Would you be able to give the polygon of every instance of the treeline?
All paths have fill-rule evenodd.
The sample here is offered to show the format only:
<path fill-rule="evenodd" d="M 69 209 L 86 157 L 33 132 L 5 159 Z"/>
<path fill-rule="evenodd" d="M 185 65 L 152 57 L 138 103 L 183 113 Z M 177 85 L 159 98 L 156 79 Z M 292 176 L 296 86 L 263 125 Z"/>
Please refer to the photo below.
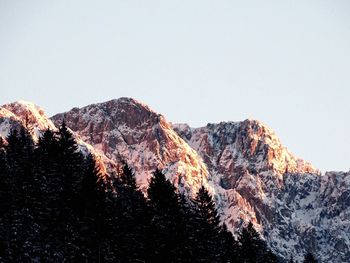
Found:
<path fill-rule="evenodd" d="M 0 141 L 0 262 L 247 262 L 278 262 L 277 257 L 268 248 L 251 224 L 244 227 L 235 239 L 225 226 L 220 224 L 218 213 L 211 196 L 204 187 L 200 188 L 195 198 L 191 200 L 177 192 L 175 188 L 160 171 L 155 171 L 149 185 L 146 198 L 136 185 L 134 174 L 126 163 L 111 184 L 103 180 L 99 169 L 92 155 L 85 157 L 78 151 L 78 145 L 64 123 L 57 132 L 46 130 L 36 145 L 25 127 L 19 130 L 13 129 L 7 137 L 7 143 Z"/>

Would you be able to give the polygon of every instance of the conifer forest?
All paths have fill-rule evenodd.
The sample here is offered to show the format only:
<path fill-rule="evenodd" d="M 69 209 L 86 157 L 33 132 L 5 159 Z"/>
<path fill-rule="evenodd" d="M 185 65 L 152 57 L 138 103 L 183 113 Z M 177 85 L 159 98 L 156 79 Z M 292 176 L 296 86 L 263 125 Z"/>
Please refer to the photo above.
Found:
<path fill-rule="evenodd" d="M 234 233 L 227 230 L 226 226 L 221 224 L 213 198 L 203 185 L 195 196 L 191 198 L 179 192 L 159 169 L 154 172 L 146 193 L 141 191 L 135 181 L 134 173 L 125 160 L 123 166 L 112 174 L 114 178 L 113 183 L 106 183 L 93 155 L 84 156 L 78 149 L 77 143 L 64 123 L 57 132 L 46 130 L 36 144 L 26 129 L 12 129 L 5 142 L 0 143 L 0 262 L 209 262 L 242 262 L 246 263 L 261 262 L 281 262 L 279 258 L 269 249 L 251 223 L 244 225 Z M 312 254 L 306 254 L 304 262 L 317 262 Z M 292 254 L 289 262 L 294 262 Z"/>

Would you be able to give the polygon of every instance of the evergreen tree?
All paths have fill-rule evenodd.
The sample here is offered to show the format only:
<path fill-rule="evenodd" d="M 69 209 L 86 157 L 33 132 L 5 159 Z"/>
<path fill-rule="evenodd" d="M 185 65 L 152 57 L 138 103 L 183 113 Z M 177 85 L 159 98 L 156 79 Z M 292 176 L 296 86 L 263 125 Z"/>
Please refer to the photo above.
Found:
<path fill-rule="evenodd" d="M 238 259 L 238 246 L 237 242 L 231 232 L 227 230 L 227 228 L 225 224 L 223 224 L 221 228 L 219 233 L 220 247 L 219 247 L 221 251 L 221 258 L 222 262 L 231 262 L 229 263 L 235 262 L 239 262 Z"/>
<path fill-rule="evenodd" d="M 93 155 L 89 154 L 86 159 L 85 163 L 85 167 L 80 196 L 81 204 L 78 216 L 80 217 L 79 224 L 79 237 L 78 244 L 79 252 L 76 256 L 76 261 L 78 258 L 82 261 L 101 262 L 101 253 L 103 238 L 102 231 L 105 196 L 103 184 L 102 174 L 97 164 Z"/>
<path fill-rule="evenodd" d="M 59 129 L 59 137 L 58 141 L 59 147 L 59 159 L 60 165 L 62 172 L 63 185 L 64 191 L 63 195 L 64 201 L 66 206 L 74 209 L 77 208 L 77 204 L 79 189 L 81 183 L 82 177 L 82 172 L 83 157 L 78 150 L 78 146 L 72 134 L 66 126 L 64 121 L 62 125 Z"/>
<path fill-rule="evenodd" d="M 199 190 L 194 200 L 195 208 L 195 217 L 196 227 L 197 233 L 195 241 L 197 245 L 196 253 L 197 251 L 197 257 L 199 262 L 221 262 L 222 253 L 220 243 L 220 220 L 216 209 L 215 204 L 206 188 L 203 185 Z"/>
<path fill-rule="evenodd" d="M 9 194 L 10 194 L 8 172 L 8 168 L 6 156 L 5 145 L 4 140 L 0 136 L 0 262 L 5 261 L 6 253 L 8 250 L 8 241 L 7 239 L 8 235 L 7 231 L 8 227 L 5 220 L 6 219 L 5 215 L 9 210 L 10 205 Z"/>
<path fill-rule="evenodd" d="M 78 150 L 78 146 L 72 134 L 63 122 L 62 126 L 59 128 L 58 137 L 59 152 L 58 153 L 58 162 L 61 174 L 60 176 L 62 183 L 62 190 L 60 198 L 61 206 L 60 213 L 58 217 L 62 226 L 62 230 L 61 235 L 64 254 L 69 255 L 68 259 L 72 261 L 79 256 L 79 249 L 76 245 L 79 239 L 78 232 L 79 234 L 79 222 L 75 216 L 75 211 L 78 211 L 79 207 L 79 195 L 81 186 L 83 166 L 83 157 Z"/>
<path fill-rule="evenodd" d="M 0 206 L 0 216 L 2 220 L 2 216 L 8 209 L 8 196 L 9 192 L 8 185 L 8 167 L 6 155 L 5 145 L 4 141 L 1 136 L 0 139 L 0 201 L 1 199 Z"/>
<path fill-rule="evenodd" d="M 197 232 L 196 225 L 193 219 L 195 215 L 194 208 L 191 200 L 183 193 L 179 195 L 180 205 L 180 212 L 181 220 L 179 225 L 182 227 L 178 229 L 179 233 L 179 241 L 176 248 L 174 262 L 196 262 L 197 260 L 196 253 L 197 245 L 195 241 L 196 240 Z"/>
<path fill-rule="evenodd" d="M 147 191 L 149 200 L 149 204 L 152 210 L 153 217 L 151 223 L 151 232 L 149 237 L 152 241 L 149 249 L 152 253 L 150 260 L 152 262 L 175 262 L 177 257 L 176 253 L 178 244 L 182 241 L 184 227 L 182 221 L 178 195 L 174 186 L 167 180 L 162 172 L 156 169 L 152 177 Z"/>
<path fill-rule="evenodd" d="M 39 223 L 41 229 L 40 234 L 42 238 L 42 244 L 45 244 L 46 249 L 41 251 L 40 259 L 44 262 L 48 262 L 64 258 L 62 252 L 65 245 L 62 236 L 65 228 L 62 224 L 61 220 L 62 206 L 63 206 L 62 201 L 63 183 L 61 169 L 61 165 L 59 162 L 60 147 L 58 141 L 58 135 L 50 129 L 47 129 L 40 138 L 35 153 L 36 160 L 35 165 L 35 177 L 40 190 L 39 195 L 41 195 L 41 202 L 38 203 L 37 208 L 38 213 L 37 220 Z"/>
<path fill-rule="evenodd" d="M 22 126 L 19 133 L 18 133 L 17 129 L 12 129 L 7 138 L 8 143 L 6 146 L 8 170 L 8 176 L 9 204 L 10 204 L 8 213 L 4 215 L 8 230 L 8 234 L 7 238 L 10 249 L 8 250 L 10 260 L 26 261 L 31 253 L 31 244 L 32 240 L 31 233 L 35 232 L 30 230 L 34 227 L 32 220 L 33 216 L 32 201 L 33 201 L 31 193 L 33 188 L 32 181 L 33 146 L 34 144 L 30 134 Z"/>
<path fill-rule="evenodd" d="M 241 232 L 239 236 L 240 250 L 240 256 L 243 261 L 249 263 L 258 262 L 259 257 L 261 257 L 262 248 L 263 244 L 261 239 L 259 235 L 253 227 L 253 224 L 250 222 L 247 227 L 244 227 Z"/>
<path fill-rule="evenodd" d="M 114 186 L 116 190 L 115 208 L 116 210 L 115 216 L 118 223 L 116 227 L 116 236 L 115 243 L 118 259 L 122 262 L 144 262 L 148 257 L 148 252 L 146 248 L 146 243 L 148 243 L 147 235 L 149 232 L 150 216 L 146 200 L 142 192 L 137 188 L 134 174 L 129 166 L 125 162 L 122 171 L 115 182 Z"/>
<path fill-rule="evenodd" d="M 304 258 L 303 263 L 317 263 L 317 260 L 315 256 L 310 252 L 309 252 L 305 254 Z"/>
<path fill-rule="evenodd" d="M 46 130 L 40 139 L 36 151 L 36 181 L 41 184 L 40 193 L 44 198 L 38 208 L 38 219 L 41 230 L 40 232 L 47 249 L 42 251 L 41 257 L 43 261 L 61 261 L 65 260 L 74 261 L 80 259 L 82 251 L 79 247 L 80 238 L 79 233 L 81 224 L 79 214 L 79 201 L 84 171 L 84 165 L 83 158 L 77 150 L 77 144 L 69 130 L 63 125 L 57 134 L 50 130 Z"/>
<path fill-rule="evenodd" d="M 23 173 L 21 174 L 21 178 L 18 178 L 21 183 L 17 185 L 19 188 L 20 201 L 22 208 L 21 214 L 23 231 L 20 233 L 23 244 L 21 245 L 22 257 L 19 257 L 20 261 L 27 261 L 36 258 L 39 249 L 38 242 L 40 242 L 40 238 L 37 234 L 39 230 L 39 226 L 36 220 L 36 205 L 38 201 L 37 189 L 37 185 L 35 181 L 34 170 L 34 142 L 32 137 L 28 130 L 23 126 L 21 126 L 19 134 L 19 143 L 21 150 L 21 164 Z"/>
<path fill-rule="evenodd" d="M 177 212 L 172 208 L 179 208 L 179 197 L 177 193 L 176 194 L 176 189 L 170 181 L 166 179 L 164 175 L 160 170 L 156 170 L 153 175 L 149 184 L 149 187 L 147 191 L 150 205 L 155 208 L 162 211 L 170 213 Z"/>
<path fill-rule="evenodd" d="M 239 254 L 242 262 L 248 263 L 271 262 L 271 263 L 278 262 L 277 258 L 272 251 L 268 249 L 266 244 L 261 238 L 258 232 L 254 228 L 252 223 L 250 222 L 247 227 L 244 227 L 239 235 L 238 241 L 240 246 L 239 250 Z"/>
<path fill-rule="evenodd" d="M 119 184 L 122 188 L 124 187 L 128 188 L 134 191 L 135 190 L 137 190 L 136 179 L 135 181 L 135 176 L 132 170 L 129 166 L 124 160 L 122 163 L 123 165 L 121 174 L 117 177 L 117 187 Z"/>
<path fill-rule="evenodd" d="M 25 128 L 11 130 L 7 138 L 7 145 L 0 137 L 0 262 L 185 262 L 257 262 L 277 263 L 277 258 L 261 238 L 251 223 L 242 229 L 237 242 L 225 225 L 221 225 L 214 201 L 205 187 L 200 188 L 195 199 L 190 202 L 187 196 L 178 194 L 174 186 L 158 169 L 152 176 L 147 193 L 148 200 L 138 187 L 132 169 L 125 163 L 121 172 L 114 181 L 113 185 L 105 184 L 101 173 L 92 154 L 85 158 L 79 153 L 77 144 L 72 134 L 64 123 L 57 133 L 46 129 L 35 148 L 31 136 Z M 309 252 L 305 257 L 304 262 L 318 262 Z"/>
<path fill-rule="evenodd" d="M 37 147 L 35 151 L 35 159 L 36 157 L 35 166 L 35 178 L 41 192 L 42 196 L 47 198 L 42 199 L 40 208 L 39 217 L 43 217 L 41 223 L 44 223 L 51 216 L 53 221 L 58 218 L 60 206 L 60 197 L 62 193 L 62 183 L 61 168 L 58 162 L 58 155 L 60 151 L 57 135 L 48 128 L 39 139 Z"/>

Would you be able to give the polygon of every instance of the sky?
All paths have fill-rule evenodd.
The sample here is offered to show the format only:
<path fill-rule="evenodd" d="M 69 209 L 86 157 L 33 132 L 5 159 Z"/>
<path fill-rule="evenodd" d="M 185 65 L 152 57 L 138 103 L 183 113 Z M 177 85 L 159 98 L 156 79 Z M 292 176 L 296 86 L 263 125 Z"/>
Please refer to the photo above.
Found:
<path fill-rule="evenodd" d="M 207 122 L 240 121 L 248 118 L 260 120 L 273 129 L 287 148 L 296 155 L 310 162 L 322 171 L 337 170 L 349 171 L 350 164 L 350 0 L 295 0 L 273 1 L 247 0 L 213 1 L 201 0 L 174 1 L 132 0 L 94 1 L 80 0 L 66 1 L 0 0 L 0 105 L 17 100 L 31 101 L 43 107 L 49 115 L 94 103 L 121 97 L 132 97 L 145 103 L 174 123 L 188 123 L 194 127 L 204 126 Z"/>

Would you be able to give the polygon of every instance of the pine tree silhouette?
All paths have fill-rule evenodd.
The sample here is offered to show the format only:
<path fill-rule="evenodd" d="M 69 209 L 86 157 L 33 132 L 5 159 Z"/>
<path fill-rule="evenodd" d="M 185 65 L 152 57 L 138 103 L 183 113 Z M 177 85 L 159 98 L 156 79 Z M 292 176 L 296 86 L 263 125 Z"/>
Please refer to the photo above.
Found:
<path fill-rule="evenodd" d="M 82 175 L 81 171 L 83 170 L 81 166 L 83 162 L 83 158 L 81 154 L 78 150 L 78 146 L 72 134 L 65 125 L 64 121 L 62 125 L 59 129 L 59 138 L 58 142 L 59 146 L 59 157 L 60 167 L 61 167 L 64 186 L 63 185 L 64 191 L 63 195 L 64 201 L 66 206 L 75 209 L 78 204 L 76 203 L 80 185 L 81 185 Z"/>
<path fill-rule="evenodd" d="M 155 171 L 150 181 L 146 199 L 138 187 L 132 170 L 125 162 L 121 173 L 116 176 L 103 177 L 93 155 L 89 155 L 85 158 L 78 152 L 78 144 L 64 122 L 58 132 L 46 130 L 35 145 L 27 129 L 12 129 L 6 139 L 7 143 L 0 139 L 0 262 L 182 262 L 257 262 L 277 263 L 277 257 L 267 246 L 251 223 L 241 230 L 237 242 L 225 224 L 221 225 L 215 202 L 205 187 L 200 188 L 194 200 L 190 200 L 189 196 L 178 193 L 175 187 L 159 170 Z M 308 252 L 303 262 L 317 262 L 314 256 Z M 113 178 L 114 184 L 105 183 Z"/>
<path fill-rule="evenodd" d="M 1 199 L 0 206 L 0 261 L 5 261 L 6 255 L 9 249 L 8 238 L 8 225 L 6 221 L 6 217 L 8 212 L 10 208 L 10 200 L 11 202 L 10 195 L 9 174 L 6 153 L 4 140 L 0 136 L 0 201 Z"/>
<path fill-rule="evenodd" d="M 105 194 L 104 192 L 102 175 L 101 171 L 97 164 L 93 155 L 89 154 L 85 161 L 85 166 L 80 195 L 80 207 L 78 212 L 79 222 L 79 235 L 77 241 L 77 246 L 79 250 L 78 254 L 75 260 L 97 262 L 101 261 L 101 250 L 104 236 L 102 234 L 104 212 Z"/>
<path fill-rule="evenodd" d="M 304 258 L 303 263 L 317 263 L 317 260 L 315 256 L 310 252 L 309 252 L 305 254 Z"/>
<path fill-rule="evenodd" d="M 179 197 L 174 186 L 167 180 L 162 172 L 156 169 L 152 177 L 147 191 L 149 200 L 149 204 L 152 210 L 153 216 L 151 223 L 151 231 L 150 238 L 152 242 L 149 250 L 154 253 L 151 256 L 151 262 L 172 262 L 176 261 L 177 255 L 176 256 L 177 246 L 181 239 L 182 233 L 178 229 L 183 229 L 180 210 Z"/>
<path fill-rule="evenodd" d="M 116 211 L 115 216 L 118 221 L 118 225 L 116 227 L 116 237 L 115 242 L 118 252 L 118 259 L 124 262 L 138 262 L 136 261 L 144 262 L 147 258 L 146 243 L 150 242 L 146 237 L 150 222 L 150 216 L 145 198 L 141 191 L 137 188 L 134 174 L 130 167 L 125 162 L 122 171 L 115 182 L 114 187 L 115 187 L 117 196 L 115 200 L 115 207 Z"/>
<path fill-rule="evenodd" d="M 272 251 L 268 249 L 266 244 L 261 238 L 258 232 L 254 229 L 253 224 L 249 222 L 248 226 L 244 227 L 239 235 L 238 239 L 240 247 L 239 252 L 240 258 L 243 262 L 248 263 L 269 262 L 273 263 L 279 261 Z"/>
<path fill-rule="evenodd" d="M 199 190 L 194 200 L 194 204 L 195 214 L 194 220 L 196 223 L 197 234 L 196 238 L 197 248 L 197 258 L 199 262 L 220 262 L 222 255 L 219 236 L 220 232 L 220 220 L 213 200 L 206 188 L 203 185 Z"/>
<path fill-rule="evenodd" d="M 79 208 L 79 195 L 81 188 L 83 166 L 83 157 L 78 150 L 78 146 L 72 134 L 63 121 L 63 123 L 58 132 L 58 142 L 59 148 L 58 157 L 58 161 L 61 174 L 60 176 L 62 183 L 62 190 L 60 198 L 61 206 L 60 213 L 58 217 L 62 225 L 63 229 L 61 229 L 62 247 L 63 253 L 72 261 L 81 259 L 79 249 L 76 245 L 79 239 L 78 233 L 80 225 L 75 213 Z"/>
<path fill-rule="evenodd" d="M 8 258 L 12 260 L 27 261 L 31 253 L 31 245 L 34 238 L 33 236 L 35 225 L 33 221 L 33 186 L 32 182 L 33 168 L 32 170 L 34 144 L 31 137 L 25 129 L 22 126 L 19 133 L 16 128 L 11 130 L 7 138 L 8 143 L 5 148 L 7 157 L 7 174 L 5 178 L 8 194 L 8 211 L 4 216 L 4 222 L 7 226 L 7 234 L 5 238 L 9 247 L 8 251 Z"/>
<path fill-rule="evenodd" d="M 225 224 L 224 223 L 221 227 L 219 235 L 220 245 L 219 249 L 221 250 L 221 258 L 222 262 L 231 262 L 229 263 L 239 262 L 238 253 L 238 246 L 237 242 L 232 234 L 227 228 Z"/>

